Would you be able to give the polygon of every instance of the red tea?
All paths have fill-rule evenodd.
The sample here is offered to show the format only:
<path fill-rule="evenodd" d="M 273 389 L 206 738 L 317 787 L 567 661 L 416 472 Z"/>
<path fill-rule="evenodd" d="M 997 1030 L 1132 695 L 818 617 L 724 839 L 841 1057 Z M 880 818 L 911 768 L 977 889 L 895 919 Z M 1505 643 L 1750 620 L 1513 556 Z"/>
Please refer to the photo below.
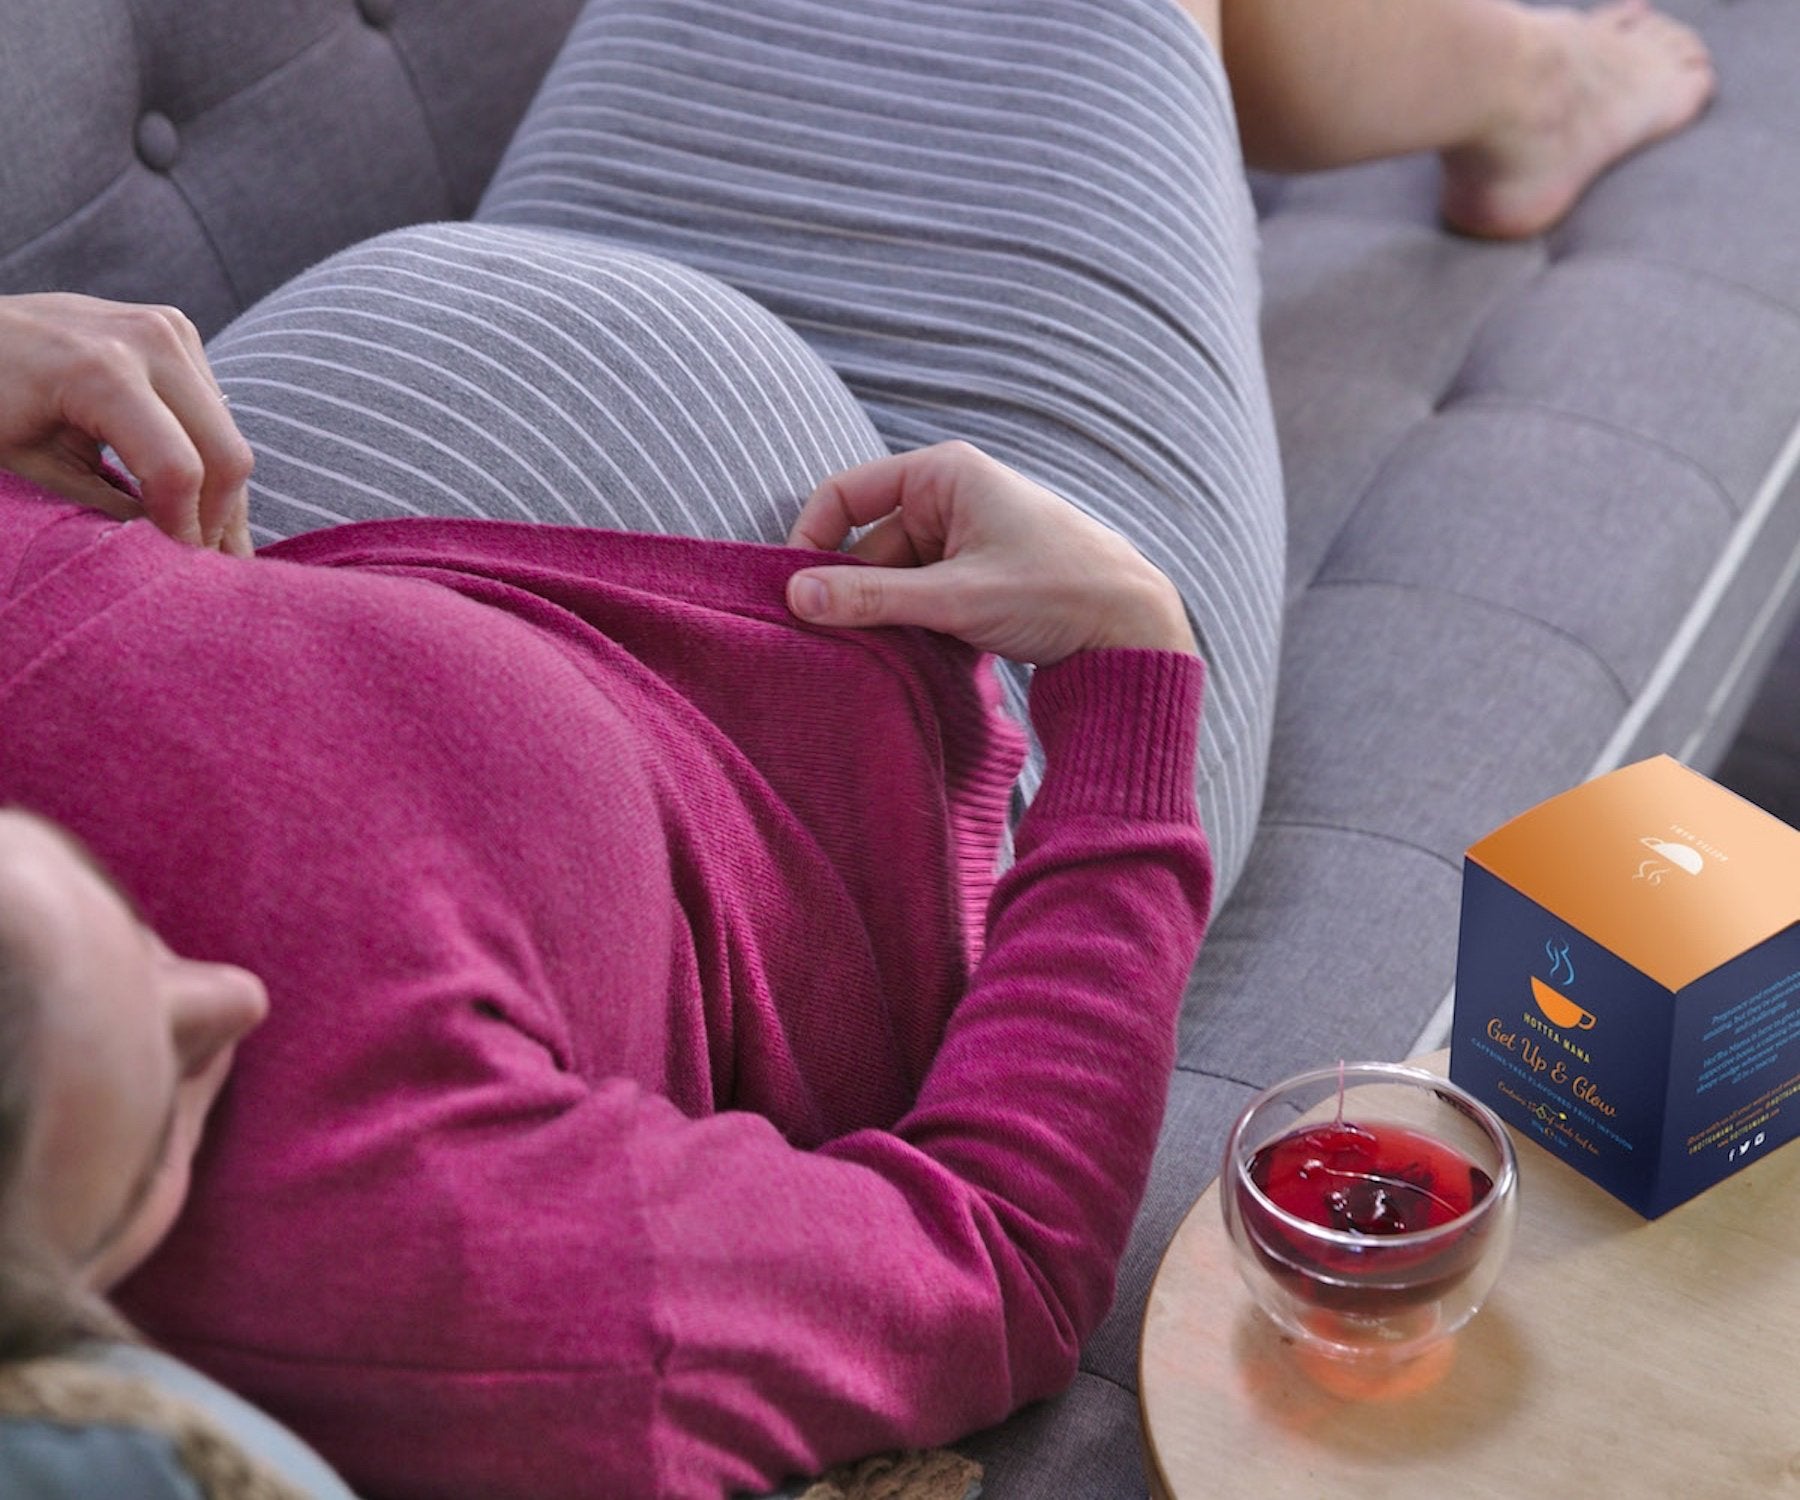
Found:
<path fill-rule="evenodd" d="M 1260 1147 L 1250 1163 L 1248 1177 L 1265 1199 L 1292 1217 L 1355 1237 L 1355 1244 L 1324 1243 L 1299 1233 L 1283 1223 L 1242 1186 L 1239 1206 L 1250 1237 L 1267 1269 L 1312 1303 L 1342 1311 L 1375 1313 L 1395 1303 L 1434 1300 L 1468 1272 L 1480 1257 L 1483 1236 L 1476 1231 L 1420 1246 L 1396 1245 L 1391 1237 L 1451 1224 L 1481 1203 L 1494 1188 L 1491 1175 L 1451 1145 L 1399 1125 L 1340 1121 L 1298 1128 Z"/>
<path fill-rule="evenodd" d="M 1444 1142 L 1392 1124 L 1365 1126 L 1343 1122 L 1297 1129 L 1261 1147 L 1252 1160 L 1249 1177 L 1272 1203 L 1294 1216 L 1331 1229 L 1365 1235 L 1391 1235 L 1433 1228 L 1466 1214 L 1492 1191 L 1492 1178 L 1466 1156 Z"/>

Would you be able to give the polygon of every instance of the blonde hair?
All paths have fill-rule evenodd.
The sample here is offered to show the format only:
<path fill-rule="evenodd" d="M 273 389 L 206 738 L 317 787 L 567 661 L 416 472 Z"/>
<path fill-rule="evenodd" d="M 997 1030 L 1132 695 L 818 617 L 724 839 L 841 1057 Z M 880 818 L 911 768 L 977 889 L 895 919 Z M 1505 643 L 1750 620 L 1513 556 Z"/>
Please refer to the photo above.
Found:
<path fill-rule="evenodd" d="M 128 1325 L 58 1257 L 36 1229 L 26 1201 L 26 1173 L 38 1102 L 36 1059 L 42 1009 L 47 1000 L 42 982 L 29 970 L 0 924 L 0 1363 L 59 1353 L 84 1340 L 132 1338 Z"/>

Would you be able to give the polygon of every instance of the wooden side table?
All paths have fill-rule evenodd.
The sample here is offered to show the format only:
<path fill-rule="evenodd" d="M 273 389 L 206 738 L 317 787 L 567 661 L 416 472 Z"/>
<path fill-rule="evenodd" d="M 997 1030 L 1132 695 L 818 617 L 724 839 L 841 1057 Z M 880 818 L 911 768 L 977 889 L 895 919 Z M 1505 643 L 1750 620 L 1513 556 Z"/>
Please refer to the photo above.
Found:
<path fill-rule="evenodd" d="M 1140 1350 L 1140 1403 L 1151 1492 L 1161 1500 L 1240 1496 L 1256 1500 L 1513 1499 L 1524 1496 L 1647 1497 L 1800 1497 L 1800 1146 L 1779 1150 L 1649 1224 L 1519 1134 L 1520 1220 L 1508 1262 L 1485 1307 L 1453 1341 L 1386 1375 L 1364 1376 L 1298 1349 L 1256 1309 L 1237 1274 L 1213 1183 L 1178 1228 L 1151 1288 Z M 1443 1074 L 1447 1052 L 1414 1061 Z"/>

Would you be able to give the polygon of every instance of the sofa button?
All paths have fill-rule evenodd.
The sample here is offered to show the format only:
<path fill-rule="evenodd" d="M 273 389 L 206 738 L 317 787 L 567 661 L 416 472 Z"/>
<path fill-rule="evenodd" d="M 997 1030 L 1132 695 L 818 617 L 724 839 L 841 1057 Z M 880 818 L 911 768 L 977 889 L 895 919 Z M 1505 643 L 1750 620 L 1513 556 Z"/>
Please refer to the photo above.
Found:
<path fill-rule="evenodd" d="M 179 135 L 173 122 L 166 115 L 152 110 L 141 117 L 135 129 L 135 145 L 137 153 L 145 166 L 156 172 L 167 172 L 173 167 L 180 153 Z"/>
<path fill-rule="evenodd" d="M 382 28 L 391 24 L 394 18 L 397 0 L 357 0 L 357 6 L 364 20 L 372 27 Z"/>

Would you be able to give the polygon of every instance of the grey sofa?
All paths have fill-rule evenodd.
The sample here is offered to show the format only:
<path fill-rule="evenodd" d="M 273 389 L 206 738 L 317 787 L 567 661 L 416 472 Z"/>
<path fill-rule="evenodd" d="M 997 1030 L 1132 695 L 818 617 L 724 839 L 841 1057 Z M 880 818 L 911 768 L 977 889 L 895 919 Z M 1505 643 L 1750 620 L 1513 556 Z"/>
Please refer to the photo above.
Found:
<path fill-rule="evenodd" d="M 1722 96 L 1699 128 L 1619 167 L 1555 233 L 1525 245 L 1481 245 L 1444 234 L 1434 221 L 1434 164 L 1413 159 L 1306 179 L 1260 180 L 1268 358 L 1289 492 L 1288 609 L 1273 754 L 1258 843 L 1194 973 L 1162 1147 L 1111 1317 L 1091 1342 L 1072 1390 L 963 1445 L 987 1466 L 989 1499 L 1142 1495 L 1135 1385 L 1137 1335 L 1150 1276 L 1181 1215 L 1210 1178 L 1228 1121 L 1258 1087 L 1293 1069 L 1342 1056 L 1398 1057 L 1442 1043 L 1453 970 L 1461 852 L 1476 836 L 1541 798 L 1620 762 L 1665 750 L 1705 770 L 1717 765 L 1800 596 L 1800 87 L 1800 13 L 1786 0 L 1674 0 L 1705 31 L 1720 61 Z M 393 225 L 467 214 L 579 0 L 284 0 L 249 8 L 233 0 L 0 0 L 6 147 L 0 154 L 0 291 L 61 288 L 183 305 L 206 332 L 330 250 Z"/>

